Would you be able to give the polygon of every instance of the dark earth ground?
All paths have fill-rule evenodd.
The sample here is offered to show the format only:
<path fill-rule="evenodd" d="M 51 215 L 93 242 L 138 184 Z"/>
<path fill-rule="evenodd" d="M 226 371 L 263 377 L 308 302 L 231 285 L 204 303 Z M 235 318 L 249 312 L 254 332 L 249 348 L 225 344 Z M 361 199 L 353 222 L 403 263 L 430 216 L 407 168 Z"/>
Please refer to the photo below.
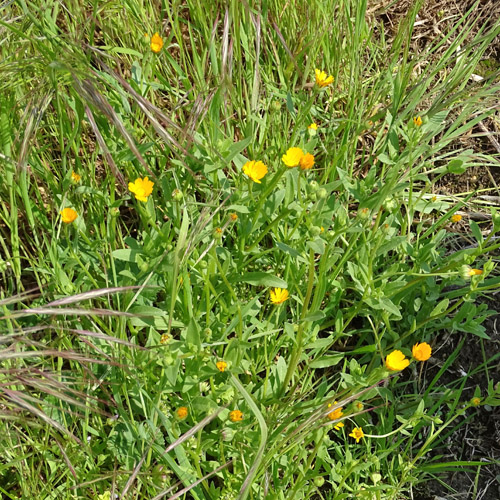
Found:
<path fill-rule="evenodd" d="M 485 462 L 483 467 L 457 467 L 417 486 L 413 492 L 413 500 L 500 500 L 500 409 L 484 405 L 470 409 L 461 419 L 461 425 L 445 439 L 440 448 L 435 449 L 428 457 L 429 464 L 434 458 L 438 462 L 473 461 Z M 436 187 L 436 194 L 451 196 L 460 193 L 477 191 L 464 216 L 462 228 L 464 235 L 468 230 L 468 218 L 475 219 L 487 235 L 491 227 L 491 218 L 481 203 L 486 200 L 480 196 L 487 196 L 487 204 L 500 205 L 500 143 L 500 106 L 491 118 L 480 123 L 470 135 L 454 146 L 456 149 L 465 147 L 494 156 L 499 166 L 474 166 L 462 175 L 451 175 L 444 177 Z M 468 374 L 500 351 L 500 292 L 481 299 L 493 313 L 483 324 L 491 340 L 481 339 L 471 334 L 449 333 L 434 341 L 433 362 L 427 364 L 423 381 L 424 385 L 430 383 L 449 355 L 466 335 L 465 343 L 454 363 L 441 377 L 440 383 L 444 385 L 452 383 Z M 464 14 L 477 3 L 469 0 L 426 0 L 419 14 L 413 36 L 412 50 L 421 55 L 432 40 L 444 34 Z M 407 14 L 412 2 L 408 0 L 378 0 L 369 2 L 369 10 L 377 21 L 383 23 L 387 32 L 394 32 L 402 18 Z M 463 395 L 464 403 L 473 396 L 477 386 L 485 396 L 489 378 L 495 384 L 500 382 L 500 366 L 497 362 L 488 366 L 488 372 L 481 370 L 468 378 Z M 478 2 L 473 11 L 473 16 L 478 20 L 476 28 L 500 22 L 500 0 L 483 0 Z M 483 64 L 485 71 L 498 70 L 500 66 L 500 39 L 497 38 L 485 55 Z"/>

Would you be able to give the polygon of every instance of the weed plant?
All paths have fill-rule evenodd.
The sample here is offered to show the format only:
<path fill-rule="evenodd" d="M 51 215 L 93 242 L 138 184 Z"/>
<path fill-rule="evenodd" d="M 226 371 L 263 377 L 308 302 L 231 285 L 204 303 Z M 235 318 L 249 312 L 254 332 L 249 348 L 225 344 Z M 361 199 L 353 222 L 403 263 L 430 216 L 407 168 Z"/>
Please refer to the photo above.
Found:
<path fill-rule="evenodd" d="M 473 195 L 435 196 L 435 185 L 445 173 L 462 174 L 469 166 L 495 164 L 497 158 L 462 149 L 460 139 L 493 113 L 499 75 L 471 78 L 482 56 L 500 29 L 478 27 L 469 12 L 422 54 L 412 53 L 411 35 L 419 7 L 418 1 L 392 35 L 368 12 L 366 0 L 228 2 L 193 0 L 122 0 L 118 2 L 17 0 L 0 4 L 0 276 L 1 282 L 0 491 L 6 499 L 136 498 L 253 499 L 404 499 L 420 481 L 453 467 L 481 466 L 486 463 L 446 463 L 433 454 L 452 430 L 474 416 L 474 406 L 499 404 L 494 379 L 470 400 L 462 396 L 469 375 L 445 385 L 441 378 L 472 337 L 490 338 L 482 323 L 491 312 L 474 300 L 499 288 L 494 258 L 500 219 L 492 210 L 492 224 L 480 225 L 466 217 Z M 456 350 L 445 353 L 441 343 L 445 333 L 457 336 Z M 487 371 L 500 357 L 494 356 L 477 369 Z"/>

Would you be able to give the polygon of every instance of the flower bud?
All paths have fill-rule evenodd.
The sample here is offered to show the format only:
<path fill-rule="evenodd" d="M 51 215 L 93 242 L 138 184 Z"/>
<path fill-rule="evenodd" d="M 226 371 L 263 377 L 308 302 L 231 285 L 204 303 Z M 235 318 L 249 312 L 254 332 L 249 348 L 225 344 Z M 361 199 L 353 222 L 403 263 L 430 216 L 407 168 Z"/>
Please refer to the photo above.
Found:
<path fill-rule="evenodd" d="M 326 198 L 328 194 L 325 188 L 321 188 L 317 191 L 317 195 L 318 199 L 324 199 Z"/>
<path fill-rule="evenodd" d="M 235 432 L 233 429 L 227 428 L 223 428 L 225 429 L 222 429 L 221 433 L 223 441 L 227 442 L 231 442 L 233 440 Z"/>
<path fill-rule="evenodd" d="M 313 180 L 309 184 L 310 189 L 314 192 L 318 190 L 319 186 L 318 182 Z"/>
<path fill-rule="evenodd" d="M 172 197 L 175 201 L 179 202 L 182 201 L 183 197 L 184 197 L 183 192 L 178 189 L 174 189 L 172 193 Z"/>
<path fill-rule="evenodd" d="M 325 481 L 324 477 L 320 476 L 318 476 L 314 478 L 314 482 L 315 486 L 319 488 L 322 487 Z"/>
<path fill-rule="evenodd" d="M 357 214 L 360 219 L 365 220 L 369 218 L 370 214 L 370 213 L 369 209 L 365 207 L 358 210 L 358 214 Z"/>
<path fill-rule="evenodd" d="M 319 234 L 321 233 L 321 228 L 317 226 L 312 226 L 309 230 L 311 237 L 315 237 L 320 235 Z"/>

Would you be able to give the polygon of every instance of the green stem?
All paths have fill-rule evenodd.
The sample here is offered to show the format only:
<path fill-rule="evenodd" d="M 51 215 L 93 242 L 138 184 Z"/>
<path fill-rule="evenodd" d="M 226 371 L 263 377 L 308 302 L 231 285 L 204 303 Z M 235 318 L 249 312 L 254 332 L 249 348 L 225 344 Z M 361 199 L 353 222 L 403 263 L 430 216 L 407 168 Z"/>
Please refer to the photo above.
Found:
<path fill-rule="evenodd" d="M 291 356 L 284 382 L 281 388 L 280 396 L 283 394 L 288 386 L 297 366 L 299 360 L 302 353 L 304 330 L 306 322 L 303 321 L 306 316 L 313 289 L 315 264 L 314 257 L 314 251 L 310 248 L 309 263 L 308 288 L 304 300 L 300 318 L 300 322 L 297 334 L 296 343 Z"/>

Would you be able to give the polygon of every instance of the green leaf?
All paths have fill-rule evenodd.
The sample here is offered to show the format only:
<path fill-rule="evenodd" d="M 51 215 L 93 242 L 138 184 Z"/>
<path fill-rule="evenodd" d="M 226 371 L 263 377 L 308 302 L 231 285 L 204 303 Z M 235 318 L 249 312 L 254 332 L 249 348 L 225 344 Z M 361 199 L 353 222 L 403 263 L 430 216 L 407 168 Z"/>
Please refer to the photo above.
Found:
<path fill-rule="evenodd" d="M 237 278 L 233 278 L 232 281 L 242 282 L 257 286 L 275 287 L 282 288 L 288 288 L 287 282 L 271 274 L 263 272 L 252 272 L 250 273 L 246 273 L 242 276 Z"/>
<path fill-rule="evenodd" d="M 432 311 L 430 314 L 430 318 L 431 317 L 437 316 L 443 313 L 448 307 L 449 303 L 449 299 L 445 298 L 447 299 L 444 299 L 440 302 L 437 305 Z"/>
<path fill-rule="evenodd" d="M 295 111 L 292 99 L 290 92 L 287 93 L 286 101 L 286 105 L 289 112 L 293 115 L 295 115 Z"/>
<path fill-rule="evenodd" d="M 319 237 L 313 241 L 309 241 L 307 242 L 307 246 L 312 249 L 314 253 L 322 255 L 325 251 L 325 243 L 323 239 Z"/>
<path fill-rule="evenodd" d="M 189 323 L 186 332 L 186 342 L 187 344 L 191 344 L 196 346 L 201 349 L 201 342 L 198 325 L 197 324 L 193 317 Z"/>
<path fill-rule="evenodd" d="M 253 139 L 252 137 L 248 137 L 238 142 L 233 144 L 229 147 L 228 154 L 225 158 L 225 159 L 228 163 L 231 161 L 249 145 Z"/>
<path fill-rule="evenodd" d="M 321 320 L 325 318 L 325 313 L 322 311 L 320 310 L 316 311 L 316 312 L 308 314 L 302 321 L 309 322 Z"/>
<path fill-rule="evenodd" d="M 388 157 L 385 153 L 382 153 L 377 156 L 378 161 L 382 162 L 382 163 L 390 165 L 394 165 L 395 162 Z"/>
<path fill-rule="evenodd" d="M 478 224 L 474 221 L 471 220 L 469 224 L 472 232 L 475 238 L 479 244 L 483 244 L 483 236 L 480 229 Z"/>
<path fill-rule="evenodd" d="M 456 174 L 460 174 L 464 173 L 467 169 L 467 165 L 462 159 L 458 158 L 451 160 L 448 165 L 448 171 L 451 173 Z"/>
<path fill-rule="evenodd" d="M 309 363 L 309 368 L 324 368 L 334 366 L 341 362 L 344 357 L 344 353 L 339 353 L 334 355 L 321 357 L 318 358 Z"/>
<path fill-rule="evenodd" d="M 112 256 L 117 260 L 119 260 L 129 262 L 137 262 L 137 256 L 141 254 L 137 250 L 129 249 L 119 249 L 112 252 Z"/>

